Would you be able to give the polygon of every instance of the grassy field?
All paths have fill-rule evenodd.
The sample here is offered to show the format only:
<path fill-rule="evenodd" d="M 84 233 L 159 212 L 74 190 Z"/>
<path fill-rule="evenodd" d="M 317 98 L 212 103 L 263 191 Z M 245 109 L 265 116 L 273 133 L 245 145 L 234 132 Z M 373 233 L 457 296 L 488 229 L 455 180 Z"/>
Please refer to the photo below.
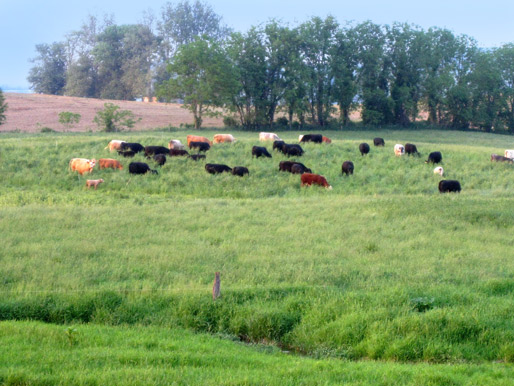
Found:
<path fill-rule="evenodd" d="M 75 325 L 86 336 L 62 365 L 35 362 L 29 366 L 0 353 L 3 382 L 37 384 L 36 379 L 53 380 L 57 373 L 67 383 L 122 383 L 134 373 L 133 384 L 144 384 L 148 371 L 155 370 L 155 377 L 177 376 L 177 383 L 206 383 L 219 384 L 318 383 L 337 384 L 340 376 L 350 384 L 509 384 L 514 358 L 514 259 L 514 166 L 489 162 L 490 154 L 514 148 L 514 137 L 463 132 L 383 130 L 323 133 L 335 141 L 329 145 L 307 144 L 301 162 L 326 177 L 334 188 L 330 191 L 317 187 L 300 188 L 299 176 L 278 172 L 278 163 L 286 158 L 274 152 L 272 159 L 251 159 L 251 147 L 258 144 L 257 133 L 234 133 L 239 142 L 214 146 L 207 154 L 208 162 L 249 167 L 250 177 L 206 174 L 203 162 L 170 158 L 157 175 L 130 176 L 128 171 L 96 170 L 83 178 L 67 170 L 70 158 L 119 158 L 103 149 L 112 136 L 105 134 L 7 134 L 0 137 L 0 319 L 12 321 L 0 325 L 3 341 L 12 339 L 13 352 L 25 350 L 26 330 L 36 331 L 30 341 L 45 340 L 42 336 L 62 333 L 64 326 Z M 203 360 L 197 345 L 206 341 L 212 351 L 221 344 L 227 358 L 251 356 L 245 372 L 235 359 L 227 359 L 228 373 L 209 361 L 212 353 L 205 353 L 206 366 L 182 371 L 181 376 L 167 368 L 166 350 L 152 349 L 158 365 L 146 362 L 147 353 L 132 350 L 122 337 L 141 340 L 143 346 L 168 335 L 182 343 L 176 357 Z M 121 367 L 103 376 L 86 365 L 77 370 L 72 363 L 82 362 L 93 342 L 114 335 L 121 343 L 99 349 L 99 357 L 116 356 L 105 363 L 106 368 Z M 461 180 L 462 194 L 438 194 L 439 176 L 432 173 L 433 166 L 423 163 L 430 151 L 442 151 L 445 178 Z M 185 141 L 187 131 L 118 133 L 114 137 L 149 145 L 166 145 L 171 138 Z M 422 157 L 393 157 L 394 143 L 416 143 Z M 357 144 L 384 136 L 386 148 L 372 148 L 369 156 L 361 157 Z M 215 270 L 221 272 L 222 297 L 213 303 L 210 293 Z M 340 164 L 347 159 L 355 163 L 355 175 L 342 177 Z M 84 188 L 87 178 L 104 178 L 97 191 Z M 63 349 L 49 341 L 48 354 L 57 359 Z M 297 142 L 298 132 L 279 133 L 288 142 Z M 278 378 L 268 378 L 276 360 L 281 365 Z M 26 319 L 54 323 L 60 326 L 14 322 Z M 217 338 L 264 344 L 248 347 Z M 309 355 L 311 359 L 281 354 L 280 350 Z M 192 335 L 182 329 L 219 336 Z M 120 360 L 127 354 L 136 365 Z M 198 133 L 212 138 L 214 130 Z M 120 159 L 125 166 L 131 161 Z"/>

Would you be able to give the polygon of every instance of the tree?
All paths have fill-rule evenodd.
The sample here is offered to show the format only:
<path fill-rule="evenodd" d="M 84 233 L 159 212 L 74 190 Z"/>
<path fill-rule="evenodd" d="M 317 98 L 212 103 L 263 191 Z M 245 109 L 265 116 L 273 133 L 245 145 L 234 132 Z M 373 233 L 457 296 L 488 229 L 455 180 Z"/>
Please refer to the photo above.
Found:
<path fill-rule="evenodd" d="M 132 128 L 135 123 L 139 122 L 142 118 L 136 119 L 133 113 L 129 110 L 120 110 L 119 111 L 120 107 L 111 103 L 104 103 L 104 110 L 100 110 L 96 115 L 93 121 L 95 122 L 102 131 L 111 132 L 120 131 L 124 127 L 128 128 Z"/>
<path fill-rule="evenodd" d="M 63 95 L 66 79 L 66 73 L 67 67 L 65 45 L 62 43 L 53 43 L 52 45 L 44 44 L 40 44 L 36 45 L 36 50 L 39 54 L 31 61 L 37 64 L 30 69 L 29 75 L 27 79 L 31 85 L 31 89 L 38 93 L 57 95 Z"/>
<path fill-rule="evenodd" d="M 501 82 L 500 91 L 504 99 L 502 109 L 500 112 L 500 117 L 503 127 L 509 131 L 514 133 L 514 44 L 510 43 L 503 46 L 494 51 L 494 53 L 500 73 Z"/>
<path fill-rule="evenodd" d="M 6 118 L 5 111 L 6 113 L 8 105 L 5 101 L 5 98 L 2 90 L 0 87 L 0 125 L 5 122 Z"/>

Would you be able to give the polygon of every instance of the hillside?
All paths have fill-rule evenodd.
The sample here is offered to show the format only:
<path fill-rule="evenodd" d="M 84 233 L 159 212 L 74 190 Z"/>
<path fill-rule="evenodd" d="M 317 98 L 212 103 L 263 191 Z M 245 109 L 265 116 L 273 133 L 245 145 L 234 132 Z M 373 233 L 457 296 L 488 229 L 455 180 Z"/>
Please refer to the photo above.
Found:
<path fill-rule="evenodd" d="M 0 132 L 12 131 L 31 132 L 39 132 L 42 127 L 48 127 L 58 131 L 66 131 L 65 127 L 59 123 L 58 116 L 60 112 L 67 111 L 81 114 L 81 121 L 68 131 L 80 132 L 97 131 L 99 127 L 92 121 L 97 112 L 102 109 L 105 103 L 114 103 L 124 110 L 131 110 L 141 121 L 136 124 L 133 130 L 143 130 L 152 128 L 169 126 L 178 127 L 182 124 L 190 124 L 194 121 L 192 115 L 179 104 L 157 103 L 148 103 L 128 101 L 107 100 L 38 94 L 4 93 L 8 106 L 6 123 L 0 126 Z M 222 119 L 205 117 L 203 127 L 223 127 Z"/>

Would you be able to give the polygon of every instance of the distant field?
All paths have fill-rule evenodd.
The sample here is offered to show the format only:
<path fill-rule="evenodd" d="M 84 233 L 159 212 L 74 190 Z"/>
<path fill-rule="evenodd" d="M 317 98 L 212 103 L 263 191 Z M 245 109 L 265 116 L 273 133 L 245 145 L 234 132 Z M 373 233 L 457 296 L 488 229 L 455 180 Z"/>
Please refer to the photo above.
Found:
<path fill-rule="evenodd" d="M 223 342 L 229 378 L 223 381 L 219 370 L 203 369 L 219 384 L 312 383 L 337 384 L 340 376 L 351 384 L 419 384 L 423 385 L 510 384 L 514 357 L 514 259 L 514 165 L 489 162 L 489 155 L 514 147 L 514 137 L 460 132 L 426 131 L 367 131 L 324 132 L 335 141 L 329 145 L 307 144 L 301 162 L 326 177 L 335 189 L 300 188 L 299 176 L 278 172 L 278 162 L 287 158 L 274 152 L 272 159 L 251 159 L 251 146 L 258 144 L 257 133 L 234 132 L 238 143 L 215 145 L 207 154 L 207 161 L 249 167 L 250 177 L 206 174 L 203 162 L 170 158 L 157 175 L 129 176 L 128 171 L 94 170 L 91 176 L 78 176 L 67 169 L 70 157 L 115 157 L 126 166 L 131 162 L 103 149 L 113 136 L 102 133 L 27 134 L 12 133 L 0 135 L 0 263 L 0 320 L 30 319 L 78 328 L 80 341 L 69 361 L 83 362 L 90 341 L 106 339 L 115 342 L 116 362 L 124 374 L 92 377 L 102 384 L 134 372 L 139 377 L 154 368 L 164 377 L 166 361 L 186 361 L 198 348 L 195 336 L 174 337 L 185 345 L 173 360 L 165 356 L 169 346 L 153 345 L 167 329 L 182 328 L 246 342 L 259 343 L 310 356 L 318 361 L 279 354 L 277 348 L 267 351 Z M 48 342 L 48 350 L 55 359 L 66 342 L 58 327 L 11 322 L 0 325 L 4 340 L 24 351 L 23 339 Z M 23 364 L 0 354 L 8 372 L 0 372 L 0 379 L 32 381 L 48 366 L 68 379 L 91 380 L 70 366 Z M 423 160 L 431 150 L 440 150 L 448 178 L 461 180 L 463 193 L 440 195 L 436 189 L 440 179 Z M 185 141 L 186 131 L 117 132 L 116 137 L 147 145 L 166 145 L 171 138 Z M 415 142 L 422 157 L 394 157 L 392 147 L 396 143 Z M 358 151 L 359 142 L 371 143 L 374 136 L 385 137 L 386 148 L 373 148 L 364 158 Z M 292 370 L 270 381 L 270 354 Z M 213 303 L 210 293 L 215 270 L 222 273 L 222 297 Z M 203 337 L 210 348 L 199 352 L 193 363 L 208 363 L 217 338 Z M 249 349 L 252 353 L 246 366 L 252 370 L 245 379 L 232 356 L 246 356 Z M 204 382 L 201 373 L 188 370 L 177 379 L 184 383 Z M 355 162 L 355 176 L 342 177 L 340 167 L 344 159 Z M 85 189 L 86 178 L 104 178 L 97 191 Z M 299 132 L 279 133 L 287 142 L 297 142 Z M 299 371 L 300 363 L 315 372 L 320 368 L 319 378 Z M 127 337 L 141 336 L 139 343 L 121 343 Z M 134 347 L 153 347 L 151 361 L 146 351 Z M 213 129 L 197 133 L 212 137 Z M 133 384 L 143 384 L 142 378 L 134 378 Z"/>

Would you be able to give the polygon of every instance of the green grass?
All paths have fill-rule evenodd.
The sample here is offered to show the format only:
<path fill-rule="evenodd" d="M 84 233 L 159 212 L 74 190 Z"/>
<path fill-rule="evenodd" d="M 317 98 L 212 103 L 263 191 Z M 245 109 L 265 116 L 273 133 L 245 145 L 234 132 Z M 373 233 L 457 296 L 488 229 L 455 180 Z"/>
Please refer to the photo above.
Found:
<path fill-rule="evenodd" d="M 300 188 L 299 176 L 278 172 L 278 162 L 287 158 L 273 152 L 273 159 L 251 159 L 251 146 L 259 144 L 256 133 L 234 133 L 239 142 L 215 146 L 207 153 L 208 161 L 249 167 L 250 177 L 206 174 L 202 162 L 170 158 L 158 175 L 130 176 L 127 171 L 96 170 L 89 176 L 80 177 L 66 169 L 70 158 L 119 158 L 104 149 L 111 137 L 104 134 L 11 134 L 0 136 L 0 246 L 0 320 L 30 319 L 59 324 L 82 323 L 92 337 L 101 325 L 126 326 L 101 330 L 106 334 L 141 334 L 149 339 L 167 329 L 181 328 L 267 344 L 320 359 L 308 363 L 345 372 L 365 367 L 363 378 L 347 379 L 352 384 L 491 384 L 477 381 L 475 368 L 498 373 L 498 385 L 505 380 L 510 368 L 485 363 L 514 361 L 514 263 L 512 256 L 514 241 L 514 167 L 509 164 L 490 163 L 489 155 L 514 147 L 514 137 L 462 132 L 388 131 L 324 132 L 335 141 L 330 145 L 307 144 L 301 162 L 326 177 L 334 188 L 332 192 L 318 187 Z M 440 179 L 423 160 L 434 150 L 442 151 L 446 178 L 461 180 L 462 194 L 438 194 L 437 185 Z M 186 132 L 158 132 L 124 133 L 114 136 L 148 145 L 165 145 L 172 137 L 185 141 Z M 267 383 L 266 373 L 273 370 L 255 365 L 255 375 L 242 379 L 236 365 L 232 364 L 228 384 Z M 415 143 L 423 157 L 394 157 L 392 149 L 395 143 Z M 372 148 L 370 155 L 362 158 L 357 148 L 360 142 L 372 143 L 373 136 L 385 137 L 386 148 Z M 215 270 L 221 272 L 222 297 L 213 304 L 210 293 Z M 34 383 L 38 369 L 2 373 Z M 340 167 L 345 159 L 355 162 L 355 176 L 342 177 Z M 97 191 L 84 188 L 87 178 L 104 178 Z M 107 378 L 76 375 L 81 382 L 111 383 Z M 384 360 L 388 363 L 329 361 L 325 358 Z M 205 383 L 197 374 L 180 379 L 178 383 Z M 287 142 L 297 142 L 298 132 L 279 133 Z M 338 383 L 328 373 L 326 378 L 306 378 L 328 383 Z M 415 362 L 441 363 L 445 366 L 411 365 Z M 426 372 L 426 381 L 414 376 L 417 371 Z M 301 360 L 295 357 L 283 356 L 284 363 Z M 73 372 L 63 369 L 67 377 L 74 377 Z M 212 137 L 213 130 L 198 133 Z M 231 350 L 244 350 L 236 344 Z"/>

